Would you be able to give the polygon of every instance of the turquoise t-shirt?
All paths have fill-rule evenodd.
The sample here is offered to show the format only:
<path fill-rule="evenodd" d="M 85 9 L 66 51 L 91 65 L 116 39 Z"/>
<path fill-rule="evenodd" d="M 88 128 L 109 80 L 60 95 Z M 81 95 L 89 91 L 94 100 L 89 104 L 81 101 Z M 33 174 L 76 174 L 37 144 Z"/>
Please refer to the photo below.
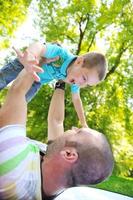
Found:
<path fill-rule="evenodd" d="M 39 73 L 39 76 L 41 80 L 41 84 L 44 84 L 54 80 L 64 80 L 66 78 L 67 74 L 67 69 L 69 65 L 72 61 L 72 60 L 76 58 L 77 56 L 74 55 L 65 49 L 58 45 L 57 44 L 47 43 L 46 46 L 46 52 L 44 56 L 47 58 L 53 58 L 57 56 L 61 57 L 60 58 L 59 60 L 48 64 L 45 64 L 41 67 L 45 70 L 44 71 L 43 73 Z M 79 86 L 75 84 L 72 84 L 71 87 L 71 92 L 74 93 L 75 93 L 79 92 Z"/>

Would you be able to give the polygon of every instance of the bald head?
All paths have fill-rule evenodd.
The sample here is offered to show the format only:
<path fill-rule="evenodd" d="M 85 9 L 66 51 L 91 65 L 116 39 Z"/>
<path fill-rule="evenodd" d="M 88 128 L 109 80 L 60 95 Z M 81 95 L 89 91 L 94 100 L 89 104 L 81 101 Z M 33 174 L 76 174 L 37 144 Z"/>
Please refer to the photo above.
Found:
<path fill-rule="evenodd" d="M 113 168 L 114 163 L 111 148 L 105 136 L 102 134 L 98 132 L 91 129 L 79 129 L 77 132 L 77 143 L 76 148 L 79 155 L 79 159 L 78 160 L 73 166 L 71 172 L 71 176 L 72 178 L 72 174 L 75 179 L 74 181 L 76 186 L 77 185 L 96 184 L 106 179 L 107 177 L 111 175 Z"/>
<path fill-rule="evenodd" d="M 68 133 L 54 141 L 48 148 L 48 155 L 51 154 L 60 152 L 63 148 L 69 148 L 74 147 L 76 150 L 78 155 L 78 159 L 72 164 L 71 169 L 67 174 L 67 184 L 69 187 L 77 185 L 82 185 L 95 184 L 100 182 L 106 179 L 112 172 L 114 163 L 111 148 L 106 138 L 103 134 L 93 130 L 91 129 L 85 128 L 83 129 L 79 129 L 72 131 L 68 131 Z"/>

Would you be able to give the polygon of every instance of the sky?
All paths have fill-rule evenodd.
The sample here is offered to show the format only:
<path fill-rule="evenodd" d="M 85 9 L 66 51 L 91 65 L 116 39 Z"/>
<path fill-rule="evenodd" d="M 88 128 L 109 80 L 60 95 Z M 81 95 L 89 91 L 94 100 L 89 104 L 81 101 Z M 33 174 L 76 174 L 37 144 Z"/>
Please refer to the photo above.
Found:
<path fill-rule="evenodd" d="M 32 0 L 31 4 L 30 5 L 28 10 L 28 14 L 26 19 L 24 23 L 19 27 L 15 34 L 15 38 L 12 41 L 12 45 L 17 46 L 19 47 L 17 48 L 20 48 L 27 45 L 33 41 L 34 39 L 36 40 L 40 40 L 41 38 L 40 34 L 39 27 L 35 27 L 34 22 L 34 21 L 37 17 L 38 10 L 37 6 L 37 2 L 36 0 Z"/>
<path fill-rule="evenodd" d="M 11 41 L 10 48 L 0 51 L 0 63 L 3 63 L 5 58 L 12 52 L 13 52 L 12 47 L 13 46 L 14 46 L 19 49 L 20 48 L 21 48 L 25 46 L 29 46 L 28 45 L 34 41 L 32 40 L 42 40 L 42 37 L 41 39 L 39 28 L 34 27 L 34 20 L 37 16 L 37 2 L 38 1 L 34 0 L 30 3 L 32 4 L 29 6 L 27 17 L 26 19 L 23 23 L 17 30 L 15 33 L 14 38 L 11 39 Z"/>
<path fill-rule="evenodd" d="M 34 21 L 37 17 L 38 10 L 37 5 L 38 0 L 32 0 L 31 4 L 29 7 L 27 17 L 23 24 L 18 28 L 14 36 L 15 37 L 11 39 L 11 44 L 9 49 L 4 50 L 0 51 L 0 63 L 2 64 L 4 63 L 4 59 L 11 54 L 12 51 L 13 53 L 12 46 L 14 46 L 19 49 L 25 46 L 27 46 L 35 40 L 41 41 L 44 42 L 45 38 L 42 38 L 40 32 L 39 27 L 35 27 L 34 22 Z M 97 50 L 101 52 L 105 53 L 105 48 L 106 46 L 104 38 L 102 39 L 98 34 L 96 39 L 97 41 Z M 97 0 L 97 3 L 101 1 L 99 0 Z M 63 5 L 65 6 L 64 2 L 63 4 Z M 66 45 L 64 42 L 64 46 Z M 111 0 L 108 1 L 111 2 Z"/>

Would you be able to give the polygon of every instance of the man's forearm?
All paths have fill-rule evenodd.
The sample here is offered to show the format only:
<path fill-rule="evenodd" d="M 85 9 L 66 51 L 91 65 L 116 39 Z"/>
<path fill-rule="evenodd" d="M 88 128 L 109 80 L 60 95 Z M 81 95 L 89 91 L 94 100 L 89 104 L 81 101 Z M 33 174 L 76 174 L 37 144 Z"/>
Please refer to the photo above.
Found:
<path fill-rule="evenodd" d="M 34 81 L 34 80 L 31 74 L 27 73 L 25 69 L 24 68 L 13 83 L 14 84 L 10 87 L 13 88 L 15 89 L 13 90 L 18 90 L 19 92 L 20 94 L 20 92 L 26 94 L 31 87 Z"/>
<path fill-rule="evenodd" d="M 7 126 L 5 125 L 17 124 L 26 125 L 27 109 L 27 105 L 25 97 L 25 95 L 30 88 L 33 82 L 33 78 L 24 70 L 22 70 L 22 71 L 18 76 L 17 78 L 13 83 L 7 95 L 5 102 L 0 111 L 0 127 Z"/>

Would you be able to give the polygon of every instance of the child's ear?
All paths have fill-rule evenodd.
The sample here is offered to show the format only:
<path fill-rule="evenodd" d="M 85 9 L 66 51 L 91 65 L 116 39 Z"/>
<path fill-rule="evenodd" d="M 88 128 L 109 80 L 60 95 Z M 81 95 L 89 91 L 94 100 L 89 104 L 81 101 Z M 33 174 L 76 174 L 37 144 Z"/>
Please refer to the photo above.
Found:
<path fill-rule="evenodd" d="M 79 58 L 78 56 L 75 62 L 76 65 L 83 65 L 84 61 L 84 60 L 83 56 L 79 56 Z"/>

